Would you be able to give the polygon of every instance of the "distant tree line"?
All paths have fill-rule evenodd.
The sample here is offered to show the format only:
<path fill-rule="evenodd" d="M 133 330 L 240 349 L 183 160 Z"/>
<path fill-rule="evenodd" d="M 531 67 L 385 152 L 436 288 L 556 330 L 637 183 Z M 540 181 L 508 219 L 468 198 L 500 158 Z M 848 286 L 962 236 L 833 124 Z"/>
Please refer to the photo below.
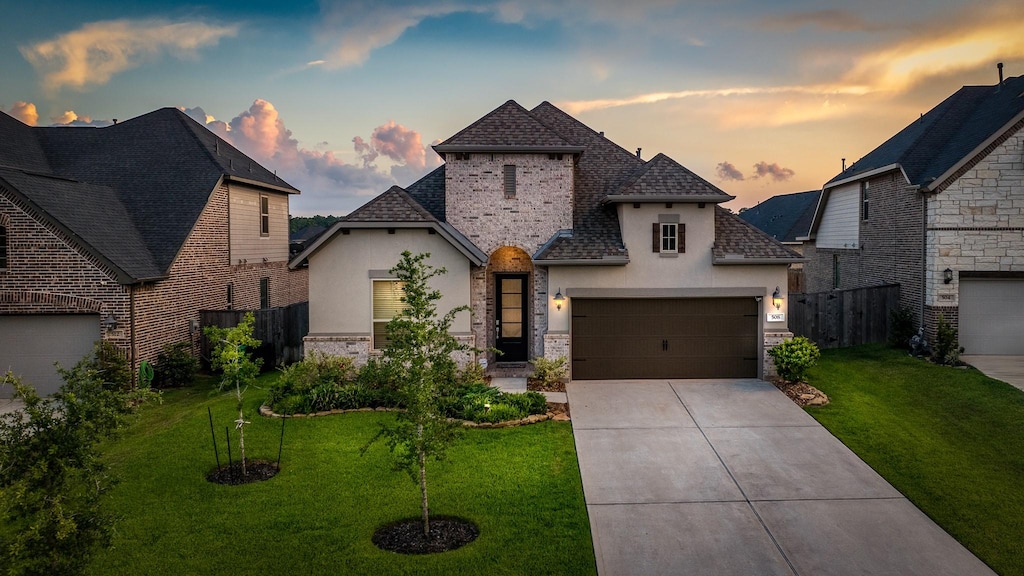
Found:
<path fill-rule="evenodd" d="M 315 215 L 308 217 L 298 217 L 294 216 L 290 217 L 290 225 L 289 230 L 291 234 L 310 226 L 321 226 L 325 228 L 329 227 L 342 218 L 341 216 L 328 215 L 328 216 Z"/>

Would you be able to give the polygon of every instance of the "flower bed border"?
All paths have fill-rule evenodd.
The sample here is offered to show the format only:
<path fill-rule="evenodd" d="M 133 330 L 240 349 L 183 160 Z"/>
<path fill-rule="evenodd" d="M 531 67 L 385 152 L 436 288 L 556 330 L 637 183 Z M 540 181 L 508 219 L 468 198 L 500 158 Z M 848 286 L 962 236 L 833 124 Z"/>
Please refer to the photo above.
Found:
<path fill-rule="evenodd" d="M 513 427 L 532 424 L 555 419 L 560 413 L 549 410 L 547 413 L 531 415 L 518 420 L 512 420 L 494 423 L 486 422 L 479 423 L 467 420 L 449 419 L 454 422 L 461 422 L 462 426 L 469 428 L 500 428 Z M 373 408 L 337 409 L 306 414 L 283 415 L 274 412 L 269 406 L 261 405 L 259 411 L 260 416 L 275 418 L 310 418 L 358 412 L 381 412 L 404 411 L 404 409 L 383 407 Z"/>

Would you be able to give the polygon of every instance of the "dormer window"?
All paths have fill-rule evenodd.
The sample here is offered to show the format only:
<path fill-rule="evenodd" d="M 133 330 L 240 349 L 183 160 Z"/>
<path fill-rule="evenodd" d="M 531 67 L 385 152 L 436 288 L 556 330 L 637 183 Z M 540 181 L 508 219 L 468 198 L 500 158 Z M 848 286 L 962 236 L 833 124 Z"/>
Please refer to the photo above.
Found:
<path fill-rule="evenodd" d="M 516 197 L 516 165 L 504 165 L 504 195 L 507 199 Z"/>
<path fill-rule="evenodd" d="M 678 253 L 677 242 L 677 230 L 678 224 L 672 223 L 661 223 L 661 253 Z"/>
<path fill-rule="evenodd" d="M 685 224 L 678 223 L 678 215 L 659 215 L 659 222 L 653 223 L 652 228 L 652 251 L 660 254 L 664 256 L 674 256 L 681 253 L 685 253 Z"/>

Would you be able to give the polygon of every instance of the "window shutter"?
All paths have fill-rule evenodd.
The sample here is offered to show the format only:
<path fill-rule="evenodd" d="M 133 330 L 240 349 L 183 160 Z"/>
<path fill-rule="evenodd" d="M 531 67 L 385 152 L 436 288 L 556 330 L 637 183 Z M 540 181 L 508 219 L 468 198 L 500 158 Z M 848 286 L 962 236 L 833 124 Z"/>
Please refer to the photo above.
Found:
<path fill-rule="evenodd" d="M 658 253 L 661 251 L 661 239 L 660 235 L 661 227 L 661 223 L 655 222 L 652 226 L 652 248 L 653 252 Z"/>
<path fill-rule="evenodd" d="M 516 188 L 517 184 L 516 179 L 516 165 L 504 165 L 504 194 L 506 198 L 514 198 L 516 195 Z"/>
<path fill-rule="evenodd" d="M 685 253 L 685 224 L 681 223 L 677 225 L 677 249 L 678 253 Z"/>

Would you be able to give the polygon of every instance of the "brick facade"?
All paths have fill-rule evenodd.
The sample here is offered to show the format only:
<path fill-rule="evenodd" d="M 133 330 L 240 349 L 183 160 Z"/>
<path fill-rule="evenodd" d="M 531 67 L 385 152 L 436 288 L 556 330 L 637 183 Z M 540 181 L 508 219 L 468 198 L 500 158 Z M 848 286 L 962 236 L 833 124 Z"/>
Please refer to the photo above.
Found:
<path fill-rule="evenodd" d="M 103 317 L 111 315 L 118 321 L 117 327 L 102 334 L 103 339 L 114 343 L 137 361 L 153 361 L 164 344 L 192 340 L 198 354 L 198 334 L 189 333 L 190 322 L 199 320 L 199 310 L 227 309 L 227 283 L 233 283 L 234 309 L 254 309 L 260 306 L 260 278 L 269 278 L 271 307 L 282 306 L 307 300 L 308 272 L 304 269 L 289 272 L 286 261 L 232 266 L 229 259 L 228 228 L 228 187 L 224 183 L 215 191 L 171 267 L 167 279 L 139 285 L 120 285 L 111 270 L 78 248 L 57 229 L 46 226 L 39 215 L 29 213 L 27 207 L 16 204 L 11 196 L 0 194 L 0 212 L 8 221 L 8 268 L 0 272 L 0 314 L 98 313 Z"/>
<path fill-rule="evenodd" d="M 810 292 L 825 292 L 834 289 L 851 289 L 897 283 L 901 285 L 901 305 L 913 311 L 915 322 L 919 322 L 922 303 L 923 241 L 923 220 L 924 200 L 921 194 L 908 186 L 899 169 L 869 178 L 869 220 L 860 219 L 859 238 L 860 249 L 833 249 L 819 248 L 812 242 L 804 243 L 804 255 L 808 260 L 804 267 L 805 291 Z M 834 286 L 834 266 L 838 257 L 839 286 Z"/>

